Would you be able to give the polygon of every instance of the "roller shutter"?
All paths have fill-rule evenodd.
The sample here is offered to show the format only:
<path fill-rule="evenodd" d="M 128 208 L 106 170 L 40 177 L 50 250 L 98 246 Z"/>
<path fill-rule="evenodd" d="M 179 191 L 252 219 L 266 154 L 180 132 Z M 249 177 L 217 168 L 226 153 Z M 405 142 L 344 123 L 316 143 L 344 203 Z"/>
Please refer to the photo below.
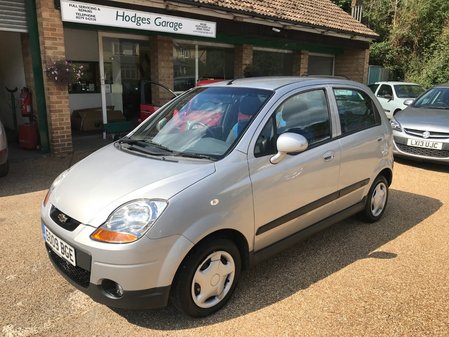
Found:
<path fill-rule="evenodd" d="M 25 5 L 25 0 L 0 0 L 0 31 L 25 32 L 27 32 L 27 27 Z"/>

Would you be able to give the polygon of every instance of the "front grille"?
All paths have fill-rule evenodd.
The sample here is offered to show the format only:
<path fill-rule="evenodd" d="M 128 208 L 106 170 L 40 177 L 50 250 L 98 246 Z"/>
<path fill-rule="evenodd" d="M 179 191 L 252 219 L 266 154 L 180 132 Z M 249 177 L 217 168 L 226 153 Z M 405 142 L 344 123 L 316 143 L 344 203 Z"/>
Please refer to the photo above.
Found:
<path fill-rule="evenodd" d="M 53 221 L 60 226 L 65 229 L 69 231 L 72 231 L 76 229 L 81 223 L 65 214 L 54 206 L 52 206 L 50 212 L 50 216 Z"/>
<path fill-rule="evenodd" d="M 429 131 L 429 135 L 427 139 L 449 139 L 449 133 L 445 132 L 441 132 Z M 424 138 L 423 136 L 424 130 L 411 129 L 405 128 L 404 130 L 406 134 L 412 135 L 416 137 Z"/>
<path fill-rule="evenodd" d="M 53 251 L 46 243 L 46 248 L 49 256 L 52 261 L 59 270 L 67 276 L 73 281 L 82 287 L 87 288 L 90 282 L 90 273 L 91 272 L 77 266 L 74 266 L 65 260 L 55 253 Z"/>
<path fill-rule="evenodd" d="M 439 150 L 423 148 L 409 146 L 404 144 L 396 143 L 397 147 L 403 152 L 411 154 L 423 156 L 427 157 L 440 158 L 449 158 L 449 150 Z"/>

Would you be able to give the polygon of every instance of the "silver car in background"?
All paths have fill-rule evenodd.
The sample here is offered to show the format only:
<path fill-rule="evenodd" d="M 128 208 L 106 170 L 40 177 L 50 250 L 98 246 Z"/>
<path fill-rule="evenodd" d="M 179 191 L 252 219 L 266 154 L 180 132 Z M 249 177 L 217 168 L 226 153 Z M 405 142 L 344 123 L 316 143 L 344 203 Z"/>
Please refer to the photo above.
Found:
<path fill-rule="evenodd" d="M 449 164 L 449 85 L 440 85 L 432 88 L 427 91 L 413 102 L 408 102 L 410 105 L 405 109 L 397 113 L 391 121 L 394 138 L 394 154 L 398 156 L 421 161 L 428 161 Z"/>
<path fill-rule="evenodd" d="M 391 127 L 377 100 L 366 86 L 348 80 L 282 77 L 234 80 L 197 87 L 177 97 L 162 107 L 127 136 L 101 149 L 61 174 L 51 186 L 43 202 L 41 212 L 43 237 L 50 259 L 56 268 L 70 283 L 99 302 L 112 307 L 129 308 L 155 308 L 167 305 L 170 300 L 180 310 L 190 316 L 199 317 L 211 314 L 225 305 L 236 287 L 241 271 L 259 261 L 332 224 L 357 213 L 368 222 L 378 221 L 385 212 L 392 176 L 393 160 Z"/>
<path fill-rule="evenodd" d="M 8 150 L 7 138 L 6 135 L 5 130 L 1 121 L 0 122 L 0 177 L 7 175 L 9 169 Z"/>

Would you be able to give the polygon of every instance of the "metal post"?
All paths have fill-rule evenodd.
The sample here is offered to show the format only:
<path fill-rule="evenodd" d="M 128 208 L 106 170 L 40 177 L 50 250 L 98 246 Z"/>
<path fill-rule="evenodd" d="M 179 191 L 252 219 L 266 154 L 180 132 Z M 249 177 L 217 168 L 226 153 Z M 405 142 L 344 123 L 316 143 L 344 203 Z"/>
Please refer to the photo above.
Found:
<path fill-rule="evenodd" d="M 42 63 L 40 49 L 39 36 L 37 20 L 36 4 L 34 0 L 25 0 L 26 14 L 27 23 L 29 38 L 29 44 L 32 62 L 35 91 L 35 95 L 37 108 L 40 142 L 42 152 L 46 153 L 50 152 L 49 143 L 47 114 L 44 85 Z"/>

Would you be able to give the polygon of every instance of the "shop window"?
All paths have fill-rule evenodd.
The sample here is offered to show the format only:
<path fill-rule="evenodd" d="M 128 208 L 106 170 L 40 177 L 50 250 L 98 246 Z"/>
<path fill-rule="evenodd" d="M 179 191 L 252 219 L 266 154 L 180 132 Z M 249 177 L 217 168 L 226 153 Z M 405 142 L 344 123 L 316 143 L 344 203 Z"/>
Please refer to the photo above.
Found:
<path fill-rule="evenodd" d="M 71 61 L 74 65 L 83 67 L 83 75 L 79 82 L 70 84 L 69 87 L 69 93 L 98 93 L 101 91 L 100 84 L 100 79 L 99 62 L 87 62 Z"/>
<path fill-rule="evenodd" d="M 334 57 L 330 55 L 316 55 L 310 54 L 308 60 L 308 74 L 311 75 L 330 75 L 330 76 L 334 75 Z"/>
<path fill-rule="evenodd" d="M 286 76 L 293 75 L 293 53 L 286 51 L 274 51 L 262 50 L 254 49 L 253 54 L 253 64 L 245 70 L 245 76 L 249 77 L 256 76 Z"/>
<path fill-rule="evenodd" d="M 180 43 L 175 42 L 173 49 L 174 75 L 174 92 L 181 92 L 189 89 L 195 86 L 198 81 L 207 80 L 219 80 L 232 79 L 234 76 L 234 49 L 230 46 L 200 45 L 196 44 Z"/>

